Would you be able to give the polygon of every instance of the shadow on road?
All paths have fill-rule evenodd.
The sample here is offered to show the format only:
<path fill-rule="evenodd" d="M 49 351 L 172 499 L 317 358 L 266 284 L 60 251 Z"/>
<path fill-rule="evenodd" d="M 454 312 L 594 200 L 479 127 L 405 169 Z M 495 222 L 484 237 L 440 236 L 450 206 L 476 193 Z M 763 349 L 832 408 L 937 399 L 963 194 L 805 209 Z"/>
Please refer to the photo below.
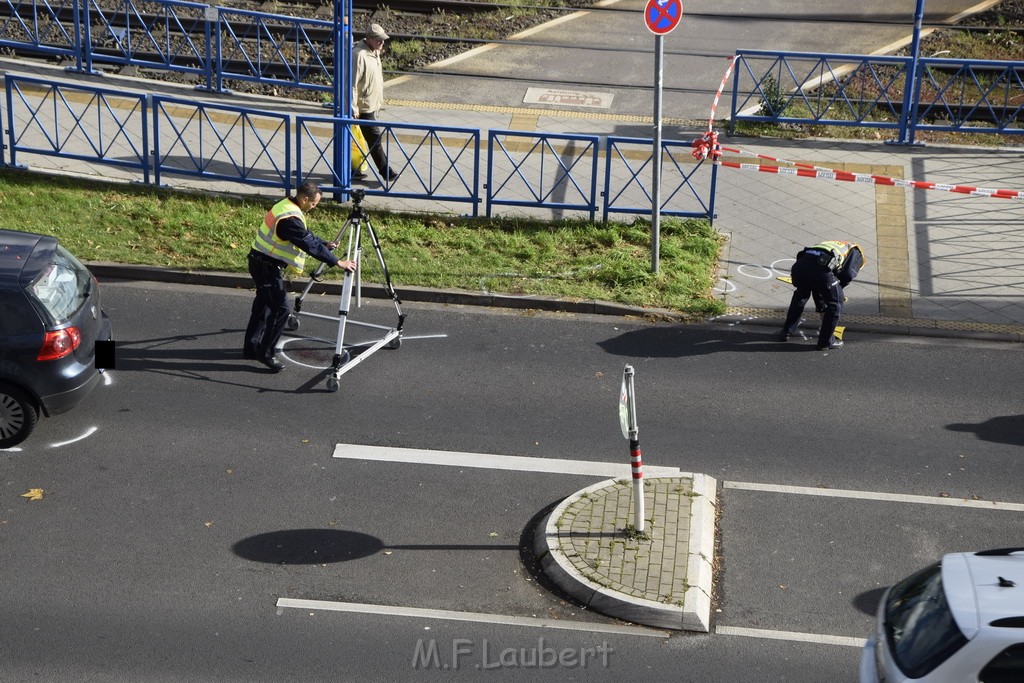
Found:
<path fill-rule="evenodd" d="M 294 529 L 262 533 L 240 540 L 232 546 L 233 553 L 244 559 L 257 562 L 288 565 L 322 564 L 335 563 L 364 558 L 385 550 L 468 550 L 472 551 L 519 550 L 519 545 L 485 544 L 476 545 L 436 544 L 387 545 L 380 539 L 371 535 L 349 530 L 329 529 Z"/>
<path fill-rule="evenodd" d="M 990 418 L 983 422 L 974 424 L 966 423 L 956 423 L 947 425 L 946 430 L 961 432 L 974 432 L 978 438 L 987 441 L 1012 445 L 1024 446 L 1024 415 L 1009 415 Z"/>
<path fill-rule="evenodd" d="M 816 339 L 811 336 L 806 340 L 793 339 L 789 342 L 778 342 L 778 330 L 766 328 L 764 333 L 755 333 L 718 329 L 657 326 L 627 332 L 599 343 L 602 349 L 613 355 L 658 358 L 677 358 L 726 352 L 761 353 L 786 353 L 814 351 Z"/>

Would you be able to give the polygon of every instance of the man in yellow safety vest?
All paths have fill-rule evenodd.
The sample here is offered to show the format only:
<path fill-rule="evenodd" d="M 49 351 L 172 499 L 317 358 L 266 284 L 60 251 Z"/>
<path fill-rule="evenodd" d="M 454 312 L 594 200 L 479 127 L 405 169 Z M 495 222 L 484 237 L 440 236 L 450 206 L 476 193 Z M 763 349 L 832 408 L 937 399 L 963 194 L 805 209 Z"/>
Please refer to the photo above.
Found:
<path fill-rule="evenodd" d="M 818 334 L 817 348 L 821 350 L 843 347 L 843 341 L 833 336 L 841 315 L 845 297 L 844 288 L 854 279 L 865 262 L 862 249 L 857 245 L 846 241 L 828 240 L 800 251 L 791 270 L 792 283 L 795 288 L 780 339 L 785 342 L 794 334 L 808 299 L 813 297 L 816 311 L 823 316 Z"/>
<path fill-rule="evenodd" d="M 326 242 L 308 230 L 303 217 L 319 203 L 323 193 L 315 183 L 307 182 L 299 187 L 294 197 L 285 198 L 275 204 L 267 213 L 257 233 L 248 256 L 249 271 L 255 283 L 256 292 L 243 346 L 243 357 L 248 360 L 256 360 L 275 372 L 279 372 L 284 366 L 276 355 L 277 346 L 291 312 L 288 295 L 282 272 L 286 268 L 302 272 L 307 254 L 331 266 L 338 266 L 353 272 L 356 266 L 355 261 L 343 261 L 332 253 L 337 244 Z"/>

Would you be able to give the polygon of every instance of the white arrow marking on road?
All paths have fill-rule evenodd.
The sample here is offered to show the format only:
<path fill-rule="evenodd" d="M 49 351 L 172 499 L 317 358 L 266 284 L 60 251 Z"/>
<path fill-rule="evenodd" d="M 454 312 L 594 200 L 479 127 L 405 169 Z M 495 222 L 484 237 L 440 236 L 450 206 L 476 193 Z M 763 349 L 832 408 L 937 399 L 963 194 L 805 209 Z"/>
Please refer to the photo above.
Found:
<path fill-rule="evenodd" d="M 611 478 L 632 478 L 630 462 L 618 463 L 470 453 L 344 444 L 337 444 L 333 456 L 337 458 L 473 468 L 561 474 L 570 474 Z M 693 474 L 681 472 L 678 468 L 649 466 L 645 464 L 645 475 L 652 477 L 689 477 Z"/>

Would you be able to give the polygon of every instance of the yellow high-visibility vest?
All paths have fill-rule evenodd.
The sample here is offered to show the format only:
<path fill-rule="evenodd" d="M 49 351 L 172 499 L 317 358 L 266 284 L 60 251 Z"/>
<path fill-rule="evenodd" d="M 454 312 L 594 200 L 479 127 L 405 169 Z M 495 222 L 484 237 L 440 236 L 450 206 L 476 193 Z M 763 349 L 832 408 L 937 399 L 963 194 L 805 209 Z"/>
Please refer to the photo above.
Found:
<path fill-rule="evenodd" d="M 300 208 L 289 198 L 285 198 L 273 206 L 267 213 L 252 244 L 252 248 L 259 252 L 282 261 L 292 268 L 301 272 L 305 264 L 305 254 L 292 243 L 278 237 L 276 230 L 277 224 L 283 219 L 295 217 L 305 226 L 304 216 Z"/>

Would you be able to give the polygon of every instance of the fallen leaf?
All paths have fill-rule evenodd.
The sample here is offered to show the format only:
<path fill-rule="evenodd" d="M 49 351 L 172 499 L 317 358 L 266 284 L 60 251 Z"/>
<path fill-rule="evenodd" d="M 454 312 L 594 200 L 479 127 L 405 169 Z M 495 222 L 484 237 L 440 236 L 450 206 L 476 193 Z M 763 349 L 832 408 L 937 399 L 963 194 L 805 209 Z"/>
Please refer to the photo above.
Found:
<path fill-rule="evenodd" d="M 212 527 L 214 523 L 212 521 L 208 521 L 203 524 L 208 528 Z"/>
<path fill-rule="evenodd" d="M 489 537 L 497 537 L 499 533 L 495 532 L 490 532 L 489 535 Z"/>
<path fill-rule="evenodd" d="M 21 497 L 25 497 L 30 501 L 42 500 L 44 496 L 44 490 L 40 488 L 30 488 L 27 493 L 21 494 Z"/>

